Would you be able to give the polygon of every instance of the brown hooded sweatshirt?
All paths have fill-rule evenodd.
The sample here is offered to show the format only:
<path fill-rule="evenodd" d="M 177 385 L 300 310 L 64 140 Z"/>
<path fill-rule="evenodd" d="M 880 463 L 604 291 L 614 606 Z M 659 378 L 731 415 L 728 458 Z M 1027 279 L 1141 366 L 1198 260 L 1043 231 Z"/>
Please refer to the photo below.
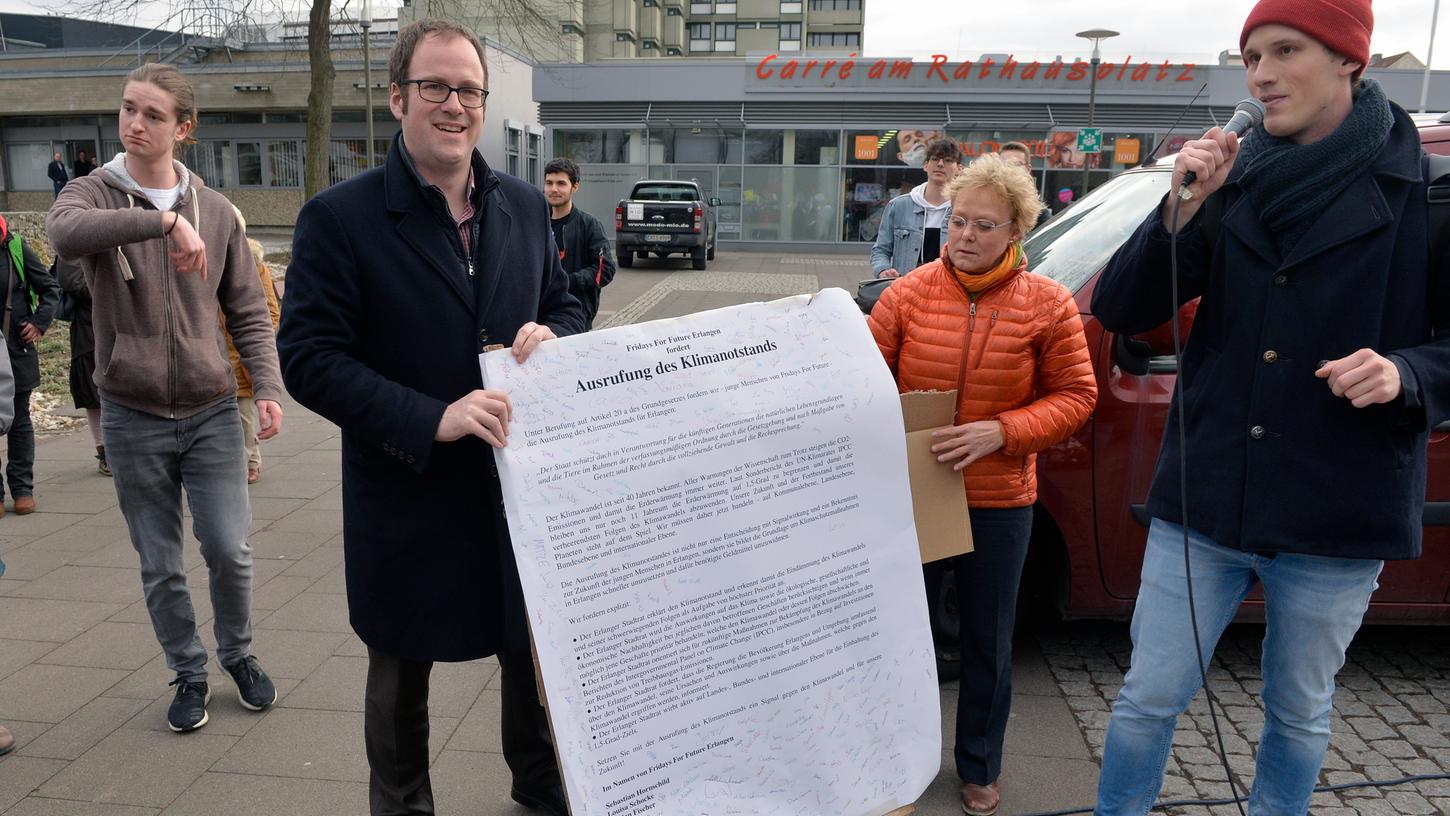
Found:
<path fill-rule="evenodd" d="M 279 400 L 283 392 L 274 336 L 265 298 L 247 242 L 228 200 L 176 163 L 182 189 L 174 208 L 201 236 L 207 247 L 207 277 L 177 271 L 171 264 L 163 231 L 163 216 L 125 169 L 123 152 L 97 172 L 66 185 L 49 213 L 46 228 L 58 255 L 79 261 L 93 297 L 97 388 L 104 399 L 156 416 L 178 419 L 192 416 L 236 394 L 236 382 L 216 313 L 220 306 L 259 400 Z"/>

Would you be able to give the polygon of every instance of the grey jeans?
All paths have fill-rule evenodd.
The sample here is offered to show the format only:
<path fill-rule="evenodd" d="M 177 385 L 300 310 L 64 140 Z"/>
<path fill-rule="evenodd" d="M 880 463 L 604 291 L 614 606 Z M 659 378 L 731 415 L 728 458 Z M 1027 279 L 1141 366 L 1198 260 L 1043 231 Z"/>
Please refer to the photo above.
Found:
<path fill-rule="evenodd" d="M 218 659 L 226 666 L 250 655 L 251 635 L 252 556 L 246 537 L 251 521 L 241 430 L 235 399 L 227 400 L 192 417 L 173 420 L 130 409 L 102 399 L 101 419 L 104 441 L 119 503 L 140 561 L 144 595 L 153 626 L 171 669 L 182 679 L 206 680 L 207 654 L 198 634 L 195 613 L 183 566 L 183 488 L 193 516 L 193 531 L 208 569 Z"/>

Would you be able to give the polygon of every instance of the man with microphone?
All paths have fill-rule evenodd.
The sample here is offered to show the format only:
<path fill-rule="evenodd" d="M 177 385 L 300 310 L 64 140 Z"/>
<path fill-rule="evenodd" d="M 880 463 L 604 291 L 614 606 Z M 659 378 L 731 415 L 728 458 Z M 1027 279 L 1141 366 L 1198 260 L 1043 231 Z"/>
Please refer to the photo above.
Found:
<path fill-rule="evenodd" d="M 1386 561 L 1420 556 L 1428 429 L 1450 417 L 1450 260 L 1429 257 L 1423 154 L 1414 124 L 1374 81 L 1361 79 L 1374 22 L 1369 0 L 1260 0 L 1242 28 L 1241 46 L 1249 90 L 1267 114 L 1243 139 L 1216 129 L 1185 145 L 1175 161 L 1173 191 L 1112 260 L 1093 293 L 1093 312 L 1109 331 L 1132 334 L 1171 320 L 1178 305 L 1202 297 L 1175 393 L 1185 420 L 1171 413 L 1148 503 L 1152 517 L 1132 631 L 1134 654 L 1107 731 L 1097 814 L 1145 814 L 1157 797 L 1178 716 L 1202 686 L 1189 615 L 1187 561 L 1204 660 L 1254 584 L 1263 585 L 1267 625 L 1262 658 L 1264 721 L 1248 808 L 1250 814 L 1306 814 L 1328 742 L 1334 680 Z M 1173 298 L 1171 246 L 1177 226 L 1177 298 Z"/>

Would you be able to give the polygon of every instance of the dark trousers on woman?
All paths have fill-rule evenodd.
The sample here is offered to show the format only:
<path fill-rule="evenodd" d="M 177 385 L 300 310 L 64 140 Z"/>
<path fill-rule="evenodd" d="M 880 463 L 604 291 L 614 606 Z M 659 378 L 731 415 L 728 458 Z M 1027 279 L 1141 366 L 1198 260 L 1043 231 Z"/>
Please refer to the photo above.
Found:
<path fill-rule="evenodd" d="M 370 768 L 370 811 L 373 816 L 430 816 L 435 813 L 429 775 L 429 750 L 428 691 L 432 663 L 386 655 L 369 647 L 369 663 L 365 699 L 365 745 Z M 533 792 L 547 790 L 561 782 L 547 717 L 538 696 L 531 654 L 499 654 L 502 704 L 502 749 L 516 789 Z"/>
<path fill-rule="evenodd" d="M 1003 745 L 1012 699 L 1012 646 L 1018 590 L 1028 548 L 1032 523 L 1032 507 L 969 510 L 975 552 L 952 559 L 961 619 L 961 672 L 954 753 L 958 775 L 965 783 L 987 785 L 997 780 L 1001 771 Z"/>

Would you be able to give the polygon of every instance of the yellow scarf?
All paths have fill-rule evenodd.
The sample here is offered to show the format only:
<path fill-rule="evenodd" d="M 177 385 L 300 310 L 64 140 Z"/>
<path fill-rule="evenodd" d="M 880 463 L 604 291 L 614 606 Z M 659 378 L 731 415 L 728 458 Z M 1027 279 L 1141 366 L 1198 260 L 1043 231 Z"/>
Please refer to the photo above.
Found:
<path fill-rule="evenodd" d="M 1027 260 L 1020 242 L 1013 241 L 996 266 L 984 273 L 972 274 L 956 269 L 951 263 L 948 252 L 940 257 L 946 269 L 953 273 L 972 298 L 1001 282 L 1021 269 L 1025 269 Z"/>

